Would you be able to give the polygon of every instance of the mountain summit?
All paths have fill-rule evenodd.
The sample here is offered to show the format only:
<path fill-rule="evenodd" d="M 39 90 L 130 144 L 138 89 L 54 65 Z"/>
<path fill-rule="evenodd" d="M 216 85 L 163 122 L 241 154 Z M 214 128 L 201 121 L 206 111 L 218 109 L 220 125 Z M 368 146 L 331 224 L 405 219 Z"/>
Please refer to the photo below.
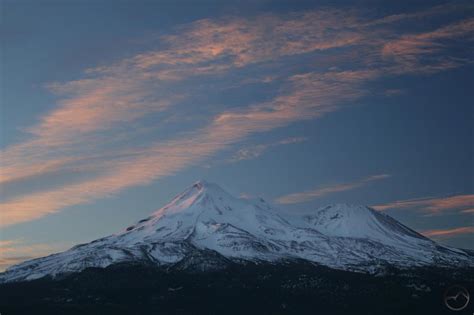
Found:
<path fill-rule="evenodd" d="M 200 180 L 174 198 L 171 202 L 144 219 L 118 233 L 84 244 L 78 245 L 64 252 L 24 262 L 9 268 L 0 277 L 0 282 L 31 280 L 48 276 L 52 278 L 81 271 L 89 267 L 103 268 L 115 264 L 144 264 L 167 268 L 202 270 L 222 268 L 228 263 L 267 262 L 275 264 L 288 261 L 301 260 L 338 269 L 366 272 L 374 272 L 388 265 L 400 268 L 423 266 L 453 267 L 474 266 L 473 256 L 462 250 L 442 246 L 410 229 L 389 216 L 364 206 L 334 205 L 322 208 L 309 215 L 302 216 L 284 217 L 262 199 L 254 202 L 234 197 L 215 184 Z"/>

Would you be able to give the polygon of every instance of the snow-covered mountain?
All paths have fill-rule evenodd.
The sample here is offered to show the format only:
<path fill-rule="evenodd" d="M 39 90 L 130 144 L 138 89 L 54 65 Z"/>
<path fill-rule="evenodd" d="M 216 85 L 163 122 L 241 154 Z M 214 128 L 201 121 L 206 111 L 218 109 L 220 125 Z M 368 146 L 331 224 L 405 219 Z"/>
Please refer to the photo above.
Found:
<path fill-rule="evenodd" d="M 84 244 L 78 245 L 64 252 L 24 262 L 9 268 L 0 277 L 0 282 L 31 280 L 47 276 L 53 277 L 81 271 L 89 267 L 104 267 L 115 264 L 150 264 L 164 267 L 201 270 L 221 268 L 227 263 L 264 262 L 277 263 L 300 259 L 338 269 L 368 272 L 375 272 L 384 266 L 391 265 L 401 268 L 430 265 L 449 267 L 474 267 L 474 256 L 462 250 L 442 246 L 408 228 L 389 216 L 364 206 L 335 205 L 322 208 L 309 215 L 297 217 L 283 217 L 262 199 L 254 202 L 233 197 L 215 184 L 199 181 L 187 189 L 162 208 L 119 233 Z"/>

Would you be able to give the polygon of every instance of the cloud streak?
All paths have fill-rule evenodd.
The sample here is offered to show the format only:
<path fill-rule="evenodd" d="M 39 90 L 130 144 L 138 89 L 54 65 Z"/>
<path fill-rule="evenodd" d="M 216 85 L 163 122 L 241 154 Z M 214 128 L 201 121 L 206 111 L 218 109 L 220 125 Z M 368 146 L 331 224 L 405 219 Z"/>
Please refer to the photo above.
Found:
<path fill-rule="evenodd" d="M 244 110 L 228 111 L 216 116 L 208 125 L 197 131 L 177 139 L 157 143 L 142 151 L 131 155 L 131 157 L 109 162 L 99 176 L 86 181 L 72 184 L 48 191 L 33 193 L 6 201 L 0 204 L 2 208 L 0 226 L 5 226 L 39 218 L 69 206 L 91 202 L 99 198 L 110 196 L 128 187 L 147 184 L 156 179 L 170 175 L 204 159 L 224 148 L 236 143 L 251 134 L 271 130 L 299 120 L 315 118 L 337 109 L 337 102 L 355 97 L 360 94 L 353 92 L 355 80 L 366 77 L 365 73 L 360 76 L 345 72 L 335 72 L 322 77 L 311 74 L 290 77 L 288 82 L 290 86 L 288 94 L 279 96 L 272 101 L 254 105 Z M 332 76 L 331 80 L 327 82 L 328 76 Z"/>
<path fill-rule="evenodd" d="M 309 140 L 305 137 L 295 137 L 291 138 L 287 138 L 273 143 L 261 144 L 250 146 L 245 147 L 240 149 L 236 152 L 234 154 L 231 158 L 226 161 L 232 163 L 241 161 L 246 160 L 250 160 L 258 158 L 271 148 L 283 145 L 287 145 L 292 144 L 299 143 Z"/>
<path fill-rule="evenodd" d="M 472 209 L 474 208 L 474 194 L 469 194 L 465 195 L 460 195 L 448 197 L 434 198 L 411 199 L 407 200 L 401 200 L 385 204 L 382 204 L 373 206 L 376 210 L 384 211 L 390 209 L 417 209 L 432 215 L 436 214 L 440 214 L 444 212 L 451 212 L 455 210 L 461 210 L 462 213 L 472 213 Z"/>
<path fill-rule="evenodd" d="M 41 177 L 46 179 L 54 172 L 70 173 L 79 170 L 87 176 L 58 187 L 44 187 L 27 194 L 1 196 L 0 227 L 36 219 L 70 206 L 92 202 L 100 198 L 114 195 L 127 188 L 147 184 L 180 171 L 238 143 L 252 134 L 266 132 L 304 120 L 313 120 L 348 106 L 370 93 L 367 83 L 385 76 L 442 70 L 467 64 L 463 59 L 432 58 L 445 44 L 446 40 L 471 39 L 473 21 L 469 19 L 438 27 L 430 32 L 399 35 L 390 27 L 394 24 L 417 15 L 429 16 L 437 13 L 418 13 L 372 19 L 365 18 L 356 10 L 325 10 L 284 14 L 265 14 L 252 18 L 230 17 L 200 20 L 177 28 L 172 34 L 162 34 L 158 47 L 111 64 L 89 69 L 78 80 L 48 84 L 49 89 L 59 97 L 56 108 L 43 115 L 36 124 L 27 128 L 28 139 L 1 150 L 0 185 Z M 230 108 L 226 104 L 206 110 L 207 94 L 222 92 L 235 85 L 233 75 L 256 71 L 263 80 L 255 80 L 254 84 L 271 84 L 275 88 L 268 99 Z M 197 125 L 166 136 L 156 132 L 189 105 L 202 108 L 204 119 Z M 357 188 L 379 178 L 369 178 L 357 183 L 350 183 L 337 187 L 326 187 L 322 194 Z M 253 152 L 241 153 L 243 159 L 263 153 L 268 146 Z M 326 52 L 331 52 L 331 58 L 322 63 L 317 60 Z M 236 87 L 245 95 L 244 84 Z M 153 116 L 153 124 L 146 123 Z M 203 103 L 193 104 L 198 98 Z"/>
<path fill-rule="evenodd" d="M 459 66 L 459 62 L 466 62 L 457 60 L 453 58 L 437 55 L 434 58 L 434 54 L 447 49 L 446 41 L 458 38 L 464 41 L 474 41 L 474 18 L 470 18 L 441 27 L 433 31 L 416 34 L 405 35 L 397 39 L 389 41 L 382 46 L 382 56 L 386 59 L 391 59 L 396 63 L 393 72 L 408 73 L 412 71 L 419 72 L 436 72 Z M 428 59 L 429 63 L 423 63 L 420 61 L 428 56 L 436 60 Z"/>
<path fill-rule="evenodd" d="M 0 240 L 0 272 L 4 271 L 8 266 L 16 264 L 26 260 L 44 256 L 52 253 L 67 249 L 71 245 L 61 244 L 48 244 L 40 243 L 28 244 L 21 240 Z"/>
<path fill-rule="evenodd" d="M 358 181 L 347 183 L 343 183 L 335 185 L 321 187 L 311 190 L 289 194 L 277 198 L 275 201 L 280 204 L 291 204 L 302 203 L 310 201 L 321 197 L 330 194 L 357 189 L 369 184 L 371 182 L 389 178 L 391 176 L 387 174 L 380 174 L 367 177 Z"/>
<path fill-rule="evenodd" d="M 461 227 L 449 229 L 436 229 L 423 231 L 422 234 L 428 237 L 443 239 L 455 237 L 462 235 L 470 234 L 474 234 L 474 227 L 470 226 L 466 226 L 468 227 Z"/>

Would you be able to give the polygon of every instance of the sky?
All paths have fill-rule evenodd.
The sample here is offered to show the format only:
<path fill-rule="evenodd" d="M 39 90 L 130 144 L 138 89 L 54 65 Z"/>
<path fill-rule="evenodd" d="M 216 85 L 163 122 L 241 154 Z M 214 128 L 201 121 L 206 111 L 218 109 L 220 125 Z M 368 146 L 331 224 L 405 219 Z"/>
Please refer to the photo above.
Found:
<path fill-rule="evenodd" d="M 474 5 L 468 1 L 172 1 L 76 0 L 54 1 L 3 0 L 1 4 L 0 139 L 0 270 L 24 260 L 55 252 L 119 231 L 166 204 L 171 198 L 199 179 L 215 182 L 234 195 L 248 198 L 263 197 L 284 214 L 304 214 L 331 203 L 363 204 L 385 212 L 411 228 L 446 245 L 474 249 L 474 88 Z"/>

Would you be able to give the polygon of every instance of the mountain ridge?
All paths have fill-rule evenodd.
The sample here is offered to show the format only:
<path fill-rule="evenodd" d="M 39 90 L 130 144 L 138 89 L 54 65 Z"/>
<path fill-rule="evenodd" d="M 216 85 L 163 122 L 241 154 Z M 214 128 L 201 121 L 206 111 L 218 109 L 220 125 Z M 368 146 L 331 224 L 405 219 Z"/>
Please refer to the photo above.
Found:
<path fill-rule="evenodd" d="M 199 180 L 175 197 L 172 201 L 149 216 L 115 234 L 84 244 L 79 244 L 64 252 L 24 262 L 9 268 L 0 277 L 0 283 L 32 280 L 44 277 L 54 277 L 79 272 L 91 267 L 103 268 L 116 264 L 146 264 L 166 268 L 176 267 L 203 271 L 218 268 L 227 261 L 240 263 L 261 261 L 277 264 L 282 261 L 300 260 L 337 269 L 371 273 L 377 273 L 386 266 L 405 268 L 421 266 L 440 266 L 448 268 L 463 266 L 474 266 L 474 258 L 469 252 L 440 245 L 405 226 L 389 216 L 367 207 L 341 204 L 331 205 L 317 210 L 312 214 L 299 217 L 283 217 L 262 199 L 254 202 L 234 197 L 215 184 Z"/>

